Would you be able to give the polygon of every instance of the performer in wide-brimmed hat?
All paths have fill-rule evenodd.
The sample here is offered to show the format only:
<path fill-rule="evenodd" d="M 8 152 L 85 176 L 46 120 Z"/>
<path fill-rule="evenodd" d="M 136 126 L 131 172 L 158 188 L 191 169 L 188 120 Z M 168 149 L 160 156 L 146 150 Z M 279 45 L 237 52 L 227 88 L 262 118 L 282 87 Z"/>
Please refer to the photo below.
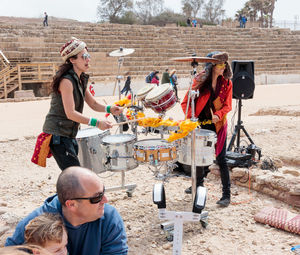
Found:
<path fill-rule="evenodd" d="M 208 129 L 217 132 L 216 154 L 217 164 L 219 165 L 220 169 L 222 185 L 222 198 L 216 203 L 222 206 L 228 206 L 230 203 L 230 179 L 229 172 L 225 157 L 226 153 L 227 121 L 226 117 L 228 112 L 231 111 L 232 105 L 232 83 L 230 79 L 232 75 L 231 67 L 228 62 L 228 53 L 224 52 L 219 52 L 215 51 L 208 54 L 207 56 L 219 60 L 217 63 L 205 63 L 205 69 L 195 76 L 192 87 L 195 90 L 199 90 L 200 95 L 197 99 L 195 107 L 195 116 L 199 121 L 204 122 L 211 119 L 212 124 L 203 125 L 201 128 Z M 196 185 L 199 186 L 199 185 L 203 186 L 203 180 L 209 171 L 207 167 L 196 167 Z M 186 112 L 188 97 L 188 93 L 187 93 L 181 105 L 184 112 Z M 191 118 L 191 106 L 186 117 Z M 187 188 L 186 193 L 191 193 L 191 188 Z"/>

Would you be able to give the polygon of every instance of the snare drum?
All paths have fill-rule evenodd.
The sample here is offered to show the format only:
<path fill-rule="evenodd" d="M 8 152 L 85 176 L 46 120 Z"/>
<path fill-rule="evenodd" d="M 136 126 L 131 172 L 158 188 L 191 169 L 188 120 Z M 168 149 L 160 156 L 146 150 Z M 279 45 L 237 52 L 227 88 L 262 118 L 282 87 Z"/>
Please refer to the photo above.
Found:
<path fill-rule="evenodd" d="M 135 169 L 138 165 L 134 159 L 133 152 L 133 145 L 136 141 L 136 136 L 129 134 L 117 134 L 115 135 L 110 135 L 106 136 L 102 139 L 101 146 L 103 150 L 104 154 L 103 161 L 104 168 L 109 171 L 128 170 Z"/>
<path fill-rule="evenodd" d="M 169 109 L 173 107 L 176 103 L 177 99 L 171 84 L 167 83 L 156 87 L 149 92 L 145 98 L 146 104 L 149 104 L 150 106 L 155 112 L 160 113 L 164 112 Z"/>
<path fill-rule="evenodd" d="M 215 158 L 215 144 L 217 140 L 217 136 L 215 132 L 209 130 L 203 129 L 196 129 L 195 150 L 195 162 L 196 166 L 208 166 L 212 164 Z M 183 164 L 191 165 L 191 140 L 192 134 L 190 133 L 189 135 L 183 138 L 178 141 L 179 149 L 179 156 L 178 161 Z"/>
<path fill-rule="evenodd" d="M 105 172 L 106 171 L 103 165 L 102 161 L 104 154 L 100 146 L 102 140 L 105 136 L 110 134 L 109 130 L 101 130 L 97 128 L 85 128 L 87 129 L 82 129 L 78 131 L 76 138 L 79 148 L 78 152 L 78 156 L 80 163 L 80 165 L 93 171 L 97 173 Z"/>
<path fill-rule="evenodd" d="M 147 85 L 141 88 L 137 93 L 137 100 L 141 101 L 143 105 L 147 108 L 151 106 L 145 102 L 145 98 L 150 91 L 157 85 L 153 84 L 147 84 Z"/>
<path fill-rule="evenodd" d="M 175 145 L 164 140 L 158 139 L 147 139 L 136 142 L 134 145 L 134 156 L 137 161 L 143 163 L 148 163 L 157 165 L 159 163 L 158 162 L 175 160 L 177 158 L 177 154 L 176 147 Z"/>

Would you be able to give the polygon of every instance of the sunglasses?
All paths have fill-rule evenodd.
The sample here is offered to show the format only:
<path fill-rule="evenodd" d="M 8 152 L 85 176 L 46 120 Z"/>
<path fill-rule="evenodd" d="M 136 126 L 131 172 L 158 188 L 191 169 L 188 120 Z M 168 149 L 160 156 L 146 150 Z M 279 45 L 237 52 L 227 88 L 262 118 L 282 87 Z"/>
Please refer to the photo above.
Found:
<path fill-rule="evenodd" d="M 216 67 L 222 69 L 220 68 L 225 68 L 226 66 L 226 64 L 224 63 L 222 64 L 216 64 Z"/>
<path fill-rule="evenodd" d="M 94 197 L 80 198 L 74 198 L 69 200 L 90 200 L 88 201 L 92 204 L 96 204 L 101 202 L 103 198 L 105 191 L 105 187 L 103 187 L 103 192 L 100 192 L 99 195 L 98 195 Z"/>
<path fill-rule="evenodd" d="M 89 53 L 83 53 L 81 57 L 82 57 L 83 60 L 91 59 L 91 57 Z"/>

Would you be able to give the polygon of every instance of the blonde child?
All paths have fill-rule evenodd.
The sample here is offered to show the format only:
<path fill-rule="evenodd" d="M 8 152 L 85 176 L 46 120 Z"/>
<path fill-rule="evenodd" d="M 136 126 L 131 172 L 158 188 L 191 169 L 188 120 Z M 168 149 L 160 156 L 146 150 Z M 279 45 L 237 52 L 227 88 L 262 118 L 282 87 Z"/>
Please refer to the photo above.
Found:
<path fill-rule="evenodd" d="M 68 240 L 67 239 L 67 232 L 64 226 L 63 221 L 60 215 L 58 214 L 45 213 L 45 214 L 40 215 L 30 221 L 25 228 L 24 238 L 26 243 L 40 246 L 44 248 L 52 254 L 57 255 L 67 255 L 67 248 L 66 248 Z"/>

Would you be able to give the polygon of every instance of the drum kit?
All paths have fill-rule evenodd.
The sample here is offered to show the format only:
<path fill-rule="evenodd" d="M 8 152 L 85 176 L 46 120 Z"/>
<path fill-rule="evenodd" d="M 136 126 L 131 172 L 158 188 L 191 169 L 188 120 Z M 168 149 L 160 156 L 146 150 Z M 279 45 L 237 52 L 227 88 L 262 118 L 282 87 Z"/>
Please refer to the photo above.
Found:
<path fill-rule="evenodd" d="M 200 129 L 195 130 L 185 138 L 173 143 L 169 143 L 163 139 L 163 135 L 171 130 L 176 130 L 177 127 L 162 127 L 149 129 L 145 128 L 139 132 L 137 121 L 132 121 L 131 126 L 132 134 L 125 134 L 121 133 L 112 135 L 109 130 L 103 131 L 95 128 L 80 129 L 76 137 L 79 145 L 79 157 L 81 164 L 99 174 L 107 171 L 118 172 L 122 172 L 122 185 L 119 187 L 114 187 L 113 190 L 120 189 L 127 189 L 128 192 L 132 192 L 136 185 L 125 185 L 125 171 L 131 170 L 135 168 L 140 164 L 147 164 L 156 168 L 155 172 L 158 173 L 157 169 L 164 165 L 167 167 L 166 174 L 158 176 L 164 180 L 169 177 L 169 173 L 173 171 L 175 161 L 192 166 L 192 185 L 196 179 L 193 169 L 197 166 L 207 166 L 212 164 L 215 156 L 214 147 L 216 140 L 216 136 L 214 132 Z M 162 118 L 168 110 L 175 106 L 177 102 L 177 98 L 171 84 L 167 83 L 161 85 L 151 84 L 146 84 L 141 88 L 131 97 L 132 103 L 128 108 L 131 110 L 133 119 L 137 119 L 137 113 L 144 110 L 146 108 L 151 109 Z M 120 89 L 120 69 L 125 56 L 133 53 L 134 49 L 121 48 L 110 52 L 108 56 L 118 57 L 118 74 L 116 80 L 119 90 L 119 99 L 121 98 Z M 206 63 L 209 62 L 216 63 L 217 59 L 192 56 L 187 57 L 171 59 L 180 62 L 188 62 L 192 64 L 193 68 L 200 62 Z M 148 139 L 138 140 L 138 134 L 142 133 L 146 134 L 151 131 L 155 131 L 161 135 L 161 139 Z M 194 100 L 195 96 L 190 85 L 189 92 L 189 99 Z M 192 120 L 196 121 L 194 114 L 194 105 L 192 102 Z M 133 101 L 137 100 L 137 104 Z"/>
<path fill-rule="evenodd" d="M 202 129 L 197 129 L 193 131 L 187 136 L 175 142 L 170 143 L 163 139 L 163 135 L 179 128 L 171 126 L 153 128 L 144 128 L 138 133 L 138 113 L 146 109 L 152 109 L 155 113 L 159 114 L 159 118 L 163 118 L 168 110 L 175 106 L 178 101 L 171 84 L 167 83 L 162 85 L 150 84 L 148 83 L 131 96 L 131 106 L 128 106 L 133 120 L 127 122 L 131 127 L 132 134 L 123 134 L 121 130 L 119 134 L 112 135 L 109 130 L 102 131 L 97 128 L 80 129 L 76 138 L 79 145 L 79 158 L 81 165 L 90 169 L 99 174 L 108 171 L 122 173 L 121 186 L 109 187 L 108 190 L 126 189 L 127 195 L 131 196 L 137 184 L 129 184 L 125 185 L 125 171 L 134 169 L 143 164 L 153 167 L 156 178 L 165 181 L 170 175 L 174 168 L 176 160 L 185 165 L 191 165 L 193 202 L 196 195 L 201 197 L 196 200 L 205 203 L 206 191 L 201 190 L 202 193 L 196 194 L 196 166 L 210 166 L 215 158 L 215 153 L 214 149 L 216 141 L 216 135 L 214 132 Z M 191 63 L 193 70 L 191 73 L 191 80 L 188 95 L 188 108 L 191 101 L 192 115 L 191 121 L 196 121 L 194 100 L 198 94 L 191 89 L 196 67 L 199 62 L 207 63 L 208 62 L 216 63 L 218 60 L 211 58 L 205 58 L 194 56 L 181 58 L 173 58 L 174 61 Z M 120 87 L 120 69 L 124 60 L 123 57 L 133 53 L 135 49 L 127 49 L 120 47 L 120 49 L 110 52 L 109 55 L 113 57 L 118 57 L 118 74 L 116 80 L 119 90 L 119 99 L 121 98 Z M 138 134 L 143 134 L 147 135 L 150 131 L 161 135 L 161 139 L 157 138 L 138 140 Z M 163 165 L 167 168 L 164 174 L 159 173 Z"/>

